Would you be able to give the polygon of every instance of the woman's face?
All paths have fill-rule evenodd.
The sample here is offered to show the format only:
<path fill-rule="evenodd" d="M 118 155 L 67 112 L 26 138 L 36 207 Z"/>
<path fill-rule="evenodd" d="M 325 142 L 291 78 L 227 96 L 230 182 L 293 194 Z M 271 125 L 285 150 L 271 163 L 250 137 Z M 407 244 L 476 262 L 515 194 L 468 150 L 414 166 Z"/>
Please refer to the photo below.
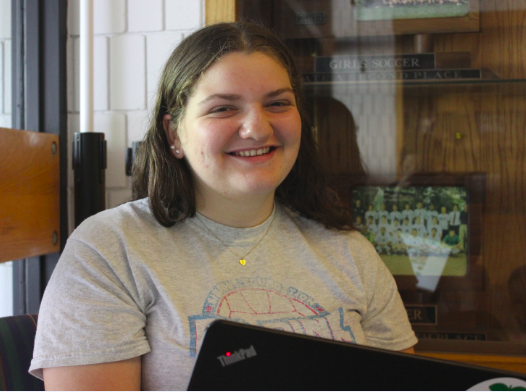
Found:
<path fill-rule="evenodd" d="M 186 108 L 175 143 L 176 150 L 180 150 L 178 158 L 185 157 L 191 169 L 197 191 L 205 199 L 219 195 L 232 199 L 239 196 L 272 194 L 289 173 L 297 158 L 301 135 L 301 121 L 288 74 L 283 66 L 267 55 L 257 52 L 250 54 L 236 52 L 224 56 L 207 70 L 197 84 Z"/>

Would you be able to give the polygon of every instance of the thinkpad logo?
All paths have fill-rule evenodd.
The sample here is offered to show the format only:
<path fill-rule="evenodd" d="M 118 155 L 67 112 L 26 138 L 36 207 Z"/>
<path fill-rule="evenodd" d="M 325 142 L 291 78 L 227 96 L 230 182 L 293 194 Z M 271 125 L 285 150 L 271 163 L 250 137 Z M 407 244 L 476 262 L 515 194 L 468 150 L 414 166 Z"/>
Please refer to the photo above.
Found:
<path fill-rule="evenodd" d="M 254 349 L 253 344 L 250 348 L 246 349 L 241 349 L 232 353 L 228 352 L 224 355 L 217 357 L 217 358 L 221 363 L 223 367 L 227 366 L 232 364 L 252 357 L 257 355 L 255 348 Z"/>

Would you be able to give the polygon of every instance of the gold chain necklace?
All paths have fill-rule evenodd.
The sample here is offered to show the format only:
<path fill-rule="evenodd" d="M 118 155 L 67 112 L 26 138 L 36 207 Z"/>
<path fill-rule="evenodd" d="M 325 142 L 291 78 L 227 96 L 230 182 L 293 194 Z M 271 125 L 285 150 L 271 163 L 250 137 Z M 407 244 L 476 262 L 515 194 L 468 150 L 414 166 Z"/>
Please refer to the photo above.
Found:
<path fill-rule="evenodd" d="M 232 253 L 237 257 L 239 258 L 239 263 L 244 266 L 246 263 L 246 256 L 248 256 L 261 242 L 266 236 L 268 233 L 272 225 L 275 218 L 276 213 L 274 210 L 274 214 L 272 220 L 263 236 L 261 238 L 244 256 L 240 256 L 235 252 L 228 246 L 217 236 L 213 233 L 211 229 L 206 225 L 204 221 L 201 220 L 198 214 L 195 215 L 198 219 L 211 234 L 219 241 Z"/>

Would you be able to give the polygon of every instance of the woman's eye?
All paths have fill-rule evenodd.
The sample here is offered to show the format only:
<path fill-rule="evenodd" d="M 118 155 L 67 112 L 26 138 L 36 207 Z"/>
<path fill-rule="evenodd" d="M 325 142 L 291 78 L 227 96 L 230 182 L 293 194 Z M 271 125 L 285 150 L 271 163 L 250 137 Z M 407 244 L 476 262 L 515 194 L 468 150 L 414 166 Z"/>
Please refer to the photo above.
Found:
<path fill-rule="evenodd" d="M 214 113 L 225 112 L 232 109 L 233 108 L 227 107 L 219 107 L 212 109 L 211 112 Z"/>
<path fill-rule="evenodd" d="M 289 108 L 289 107 L 293 105 L 288 101 L 285 101 L 281 100 L 279 101 L 275 101 L 268 104 L 268 107 L 275 110 L 285 110 Z"/>
<path fill-rule="evenodd" d="M 209 115 L 220 116 L 218 117 L 229 116 L 235 114 L 236 108 L 237 107 L 227 106 L 219 106 L 211 109 L 208 113 Z"/>

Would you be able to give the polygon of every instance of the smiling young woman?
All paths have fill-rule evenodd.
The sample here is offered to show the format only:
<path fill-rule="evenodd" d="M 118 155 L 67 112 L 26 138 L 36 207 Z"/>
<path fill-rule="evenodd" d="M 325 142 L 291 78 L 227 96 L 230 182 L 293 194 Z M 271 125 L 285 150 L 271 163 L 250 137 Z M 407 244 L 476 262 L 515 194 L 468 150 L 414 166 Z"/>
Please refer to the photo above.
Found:
<path fill-rule="evenodd" d="M 305 108 L 300 76 L 284 44 L 269 30 L 247 22 L 209 26 L 187 37 L 170 57 L 163 72 L 151 125 L 134 163 L 133 201 L 85 220 L 70 237 L 43 298 L 31 371 L 53 389 L 185 389 L 206 327 L 217 317 L 393 350 L 409 350 L 416 342 L 394 281 L 369 241 L 353 229 L 350 212 L 341 206 L 326 185 Z"/>
<path fill-rule="evenodd" d="M 209 219 L 234 227 L 250 227 L 258 225 L 270 216 L 273 208 L 275 190 L 283 182 L 295 163 L 299 150 L 301 135 L 301 119 L 296 105 L 296 101 L 286 69 L 270 56 L 259 52 L 247 53 L 234 52 L 226 55 L 208 69 L 199 80 L 186 106 L 185 114 L 178 125 L 172 125 L 172 117 L 169 113 L 164 116 L 164 127 L 169 143 L 174 146 L 174 154 L 177 159 L 185 159 L 189 165 L 196 193 L 197 210 Z"/>

